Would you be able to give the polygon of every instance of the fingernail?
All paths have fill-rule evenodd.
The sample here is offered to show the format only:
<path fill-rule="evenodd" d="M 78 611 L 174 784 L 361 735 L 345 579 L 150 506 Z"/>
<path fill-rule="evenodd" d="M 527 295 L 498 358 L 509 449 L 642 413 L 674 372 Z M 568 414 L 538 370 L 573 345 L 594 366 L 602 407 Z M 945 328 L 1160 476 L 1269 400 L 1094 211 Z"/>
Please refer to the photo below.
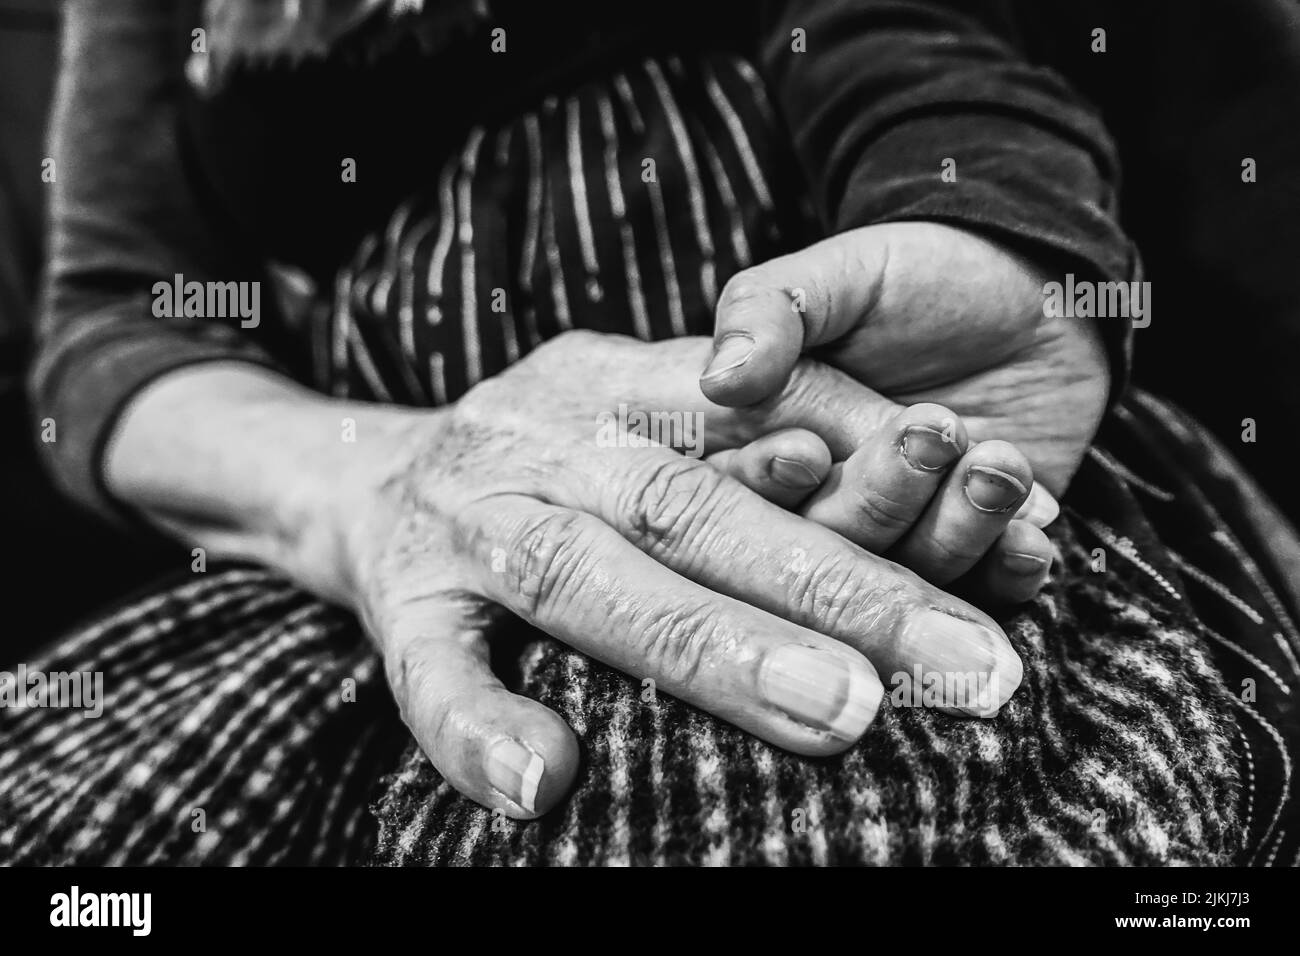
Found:
<path fill-rule="evenodd" d="M 1022 662 L 1005 637 L 979 624 L 959 618 L 936 609 L 927 609 L 914 616 L 904 627 L 900 640 L 899 654 L 902 659 L 916 662 L 914 674 L 909 676 L 915 681 L 918 673 L 924 685 L 931 682 L 944 689 L 942 711 L 991 718 L 1010 698 L 1021 682 L 1023 675 Z"/>
<path fill-rule="evenodd" d="M 1049 558 L 1023 553 L 1006 553 L 1001 556 L 1002 565 L 1014 574 L 1024 576 L 1031 576 L 1039 574 L 1051 563 Z"/>
<path fill-rule="evenodd" d="M 867 664 L 806 646 L 791 644 L 778 647 L 766 655 L 760 670 L 760 688 L 766 700 L 796 721 L 816 729 L 828 731 L 843 741 L 852 741 L 860 737 L 873 720 L 884 691 L 879 680 Z"/>
<path fill-rule="evenodd" d="M 529 813 L 536 813 L 535 800 L 545 767 L 542 757 L 514 739 L 504 738 L 493 744 L 487 754 L 487 776 L 493 787 Z"/>
<path fill-rule="evenodd" d="M 961 454 L 956 442 L 947 440 L 940 431 L 924 426 L 910 426 L 905 430 L 901 448 L 903 456 L 912 466 L 925 471 L 939 471 L 950 465 Z"/>
<path fill-rule="evenodd" d="M 1060 512 L 1060 506 L 1054 497 L 1042 485 L 1035 483 L 1031 489 L 1028 497 L 1015 514 L 1015 518 L 1027 520 L 1039 528 L 1044 528 L 1056 520 Z"/>
<path fill-rule="evenodd" d="M 807 465 L 795 460 L 774 456 L 769 465 L 769 472 L 774 480 L 787 487 L 800 489 L 814 487 L 820 483 L 820 479 Z"/>
<path fill-rule="evenodd" d="M 976 465 L 968 469 L 964 488 L 966 496 L 973 506 L 982 511 L 992 513 L 1005 511 L 1021 500 L 1027 493 L 1025 485 L 1013 476 L 993 468 Z"/>
<path fill-rule="evenodd" d="M 711 378 L 720 376 L 745 364 L 753 353 L 756 347 L 755 339 L 747 333 L 729 333 L 717 346 L 712 357 L 703 374 L 702 378 Z"/>

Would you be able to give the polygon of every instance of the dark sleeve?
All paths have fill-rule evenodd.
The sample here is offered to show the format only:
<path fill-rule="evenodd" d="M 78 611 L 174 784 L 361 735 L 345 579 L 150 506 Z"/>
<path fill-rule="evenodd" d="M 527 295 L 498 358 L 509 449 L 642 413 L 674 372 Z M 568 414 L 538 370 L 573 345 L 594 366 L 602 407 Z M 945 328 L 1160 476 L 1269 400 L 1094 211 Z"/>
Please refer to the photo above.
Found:
<path fill-rule="evenodd" d="M 778 100 L 827 229 L 839 232 L 863 225 L 904 220 L 939 221 L 975 231 L 1013 247 L 1054 272 L 1099 281 L 1134 281 L 1140 278 L 1140 259 L 1118 224 L 1118 164 L 1116 150 L 1099 118 L 1054 71 L 1028 63 L 1001 31 L 958 10 L 959 0 L 780 0 L 769 5 L 760 58 L 765 75 Z M 1112 401 L 1120 395 L 1127 376 L 1132 330 L 1128 320 L 1099 319 L 1112 362 Z M 956 182 L 941 180 L 944 159 L 955 160 Z M 807 52 L 795 52 L 794 30 L 803 30 Z"/>
<path fill-rule="evenodd" d="M 230 324 L 201 318 L 155 318 L 152 287 L 179 274 L 187 281 L 248 280 L 247 264 L 233 260 L 209 232 L 187 183 L 177 133 L 188 34 L 175 28 L 178 5 L 171 0 L 72 0 L 66 5 L 60 70 L 51 125 L 50 158 L 54 160 L 49 265 L 38 327 L 38 351 L 30 382 L 38 420 L 54 419 L 54 440 L 39 445 L 59 486 L 76 499 L 112 517 L 123 514 L 104 491 L 100 461 L 119 414 L 137 391 L 167 372 L 201 361 L 238 360 L 274 365 L 235 319 Z"/>

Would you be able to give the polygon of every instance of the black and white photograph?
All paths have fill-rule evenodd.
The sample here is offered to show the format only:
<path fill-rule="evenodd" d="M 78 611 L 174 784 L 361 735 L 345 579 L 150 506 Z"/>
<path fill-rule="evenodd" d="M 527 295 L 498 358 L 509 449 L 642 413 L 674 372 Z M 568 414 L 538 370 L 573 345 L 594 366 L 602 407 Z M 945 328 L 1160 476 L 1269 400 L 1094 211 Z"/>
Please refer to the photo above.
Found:
<path fill-rule="evenodd" d="M 937 896 L 1002 895 L 966 872 L 1095 869 L 1148 881 L 1074 906 L 1112 936 L 1169 927 L 1238 940 L 1254 926 L 1246 873 L 1300 867 L 1300 172 L 1300 1 L 1272 0 L 0 0 L 0 538 L 6 558 L 0 649 L 0 865 L 61 889 L 10 921 L 159 938 L 161 902 L 126 885 L 261 895 L 259 871 L 311 868 L 325 910 L 362 871 L 454 867 L 436 886 L 537 887 L 527 873 L 486 883 L 488 868 L 854 868 L 831 883 L 888 890 L 887 870 L 948 869 L 900 878 Z M 688 897 L 705 885 L 683 875 L 667 882 Z"/>

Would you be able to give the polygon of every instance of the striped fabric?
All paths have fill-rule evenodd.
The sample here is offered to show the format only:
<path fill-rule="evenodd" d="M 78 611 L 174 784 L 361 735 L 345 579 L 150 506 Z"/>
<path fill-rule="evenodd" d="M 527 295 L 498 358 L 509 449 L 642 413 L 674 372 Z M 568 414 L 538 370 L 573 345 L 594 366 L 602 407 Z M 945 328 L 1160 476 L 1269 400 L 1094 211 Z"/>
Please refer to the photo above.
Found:
<path fill-rule="evenodd" d="M 711 332 L 713 310 L 724 279 L 750 264 L 786 251 L 811 233 L 811 210 L 803 205 L 774 202 L 776 190 L 794 196 L 795 160 L 780 136 L 757 74 L 742 59 L 717 57 L 686 63 L 677 58 L 651 60 L 581 88 L 495 129 L 475 128 L 432 179 L 431 188 L 400 206 L 385 231 L 362 242 L 352 263 L 340 272 L 330 310 L 318 310 L 311 325 L 313 384 L 338 396 L 417 405 L 444 404 L 554 335 L 573 328 L 632 334 L 648 340 Z"/>
<path fill-rule="evenodd" d="M 1064 558 L 1050 587 L 1005 624 L 1026 665 L 1025 685 L 995 721 L 959 721 L 922 710 L 885 708 L 861 744 L 836 760 L 807 760 L 780 753 L 668 697 L 646 698 L 640 684 L 519 626 L 520 689 L 560 711 L 583 740 L 584 760 L 575 796 L 546 820 L 524 825 L 495 817 L 453 793 L 414 746 L 395 713 L 379 666 L 356 622 L 263 569 L 226 565 L 162 585 L 60 642 L 28 667 L 45 671 L 103 671 L 108 700 L 98 720 L 67 710 L 0 709 L 0 862 L 243 864 L 823 863 L 1296 864 L 1299 833 L 1293 773 L 1300 646 L 1295 620 L 1300 544 L 1224 453 L 1173 408 L 1139 393 L 1111 415 L 1052 532 Z M 803 242 L 805 223 L 761 89 L 744 63 L 719 58 L 694 64 L 656 60 L 590 85 L 496 129 L 479 129 L 382 232 L 365 243 L 307 329 L 317 388 L 340 395 L 424 405 L 449 401 L 562 329 L 584 327 L 656 338 L 707 331 L 719 285 L 739 268 Z M 642 179 L 643 160 L 655 159 L 655 179 Z"/>
<path fill-rule="evenodd" d="M 44 864 L 81 861 L 102 864 L 196 863 L 257 864 L 354 862 L 370 841 L 373 825 L 366 811 L 375 779 L 395 758 L 402 739 L 380 667 L 350 618 L 324 605 L 265 570 L 233 566 L 170 583 L 146 598 L 129 601 L 93 626 L 69 637 L 47 658 L 29 663 L 29 669 L 104 673 L 104 716 L 94 720 L 75 710 L 0 709 L 0 862 Z"/>

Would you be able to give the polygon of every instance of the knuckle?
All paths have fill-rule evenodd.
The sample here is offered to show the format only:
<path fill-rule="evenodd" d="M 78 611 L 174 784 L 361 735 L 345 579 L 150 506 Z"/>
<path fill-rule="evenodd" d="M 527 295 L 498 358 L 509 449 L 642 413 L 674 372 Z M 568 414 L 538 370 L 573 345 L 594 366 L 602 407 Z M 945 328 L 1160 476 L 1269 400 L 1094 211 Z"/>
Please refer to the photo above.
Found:
<path fill-rule="evenodd" d="M 811 563 L 791 584 L 790 592 L 806 627 L 829 636 L 840 638 L 858 646 L 863 642 L 872 646 L 879 646 L 888 642 L 912 609 L 934 603 L 918 586 L 922 583 L 909 572 L 888 562 L 873 566 L 865 565 L 861 554 L 846 551 Z"/>
<path fill-rule="evenodd" d="M 436 678 L 430 658 L 422 652 L 418 642 L 408 641 L 392 654 L 385 657 L 385 672 L 402 720 L 423 738 L 425 728 L 416 728 L 416 713 L 438 712 L 439 708 L 430 706 L 434 701 Z M 435 740 L 437 728 L 427 728 L 433 731 Z"/>
<path fill-rule="evenodd" d="M 834 314 L 837 306 L 835 299 L 835 289 L 825 276 L 815 271 L 811 271 L 799 290 L 788 290 L 792 296 L 797 292 L 802 303 L 802 319 L 808 341 L 819 342 L 824 339 L 830 316 Z"/>
<path fill-rule="evenodd" d="M 769 291 L 753 268 L 749 268 L 735 274 L 726 281 L 719 297 L 719 309 L 730 309 L 769 295 Z"/>
<path fill-rule="evenodd" d="M 523 615 L 534 618 L 547 609 L 566 600 L 571 593 L 580 568 L 587 560 L 590 550 L 585 518 L 580 513 L 556 511 L 536 518 L 516 528 L 506 541 L 505 571 L 505 587 L 518 596 L 518 605 Z"/>
<path fill-rule="evenodd" d="M 775 406 L 788 405 L 796 409 L 815 408 L 821 406 L 827 398 L 828 368 L 815 360 L 801 357 L 796 363 L 780 393 L 770 401 Z"/>
<path fill-rule="evenodd" d="M 874 313 L 882 298 L 889 274 L 893 250 L 889 239 L 877 233 L 876 242 L 871 245 L 845 244 L 839 247 L 841 252 L 841 274 L 846 282 L 865 289 L 862 317 L 867 319 Z"/>
<path fill-rule="evenodd" d="M 967 544 L 958 539 L 951 539 L 936 535 L 929 541 L 927 547 L 929 552 L 928 563 L 934 568 L 933 575 L 946 576 L 954 570 L 967 567 L 979 560 L 983 553 L 978 543 Z"/>
<path fill-rule="evenodd" d="M 716 638 L 721 627 L 720 612 L 715 608 L 704 605 L 692 607 L 677 607 L 658 617 L 648 625 L 643 636 L 641 655 L 650 674 L 677 689 L 690 686 L 718 644 Z"/>
<path fill-rule="evenodd" d="M 558 349 L 575 348 L 584 349 L 592 343 L 607 340 L 611 337 L 608 334 L 585 328 L 577 328 L 564 331 L 552 340 Z"/>
<path fill-rule="evenodd" d="M 856 398 L 854 391 L 842 391 L 836 386 L 848 379 L 837 379 L 840 373 L 813 359 L 799 358 L 779 390 L 763 400 L 742 408 L 732 409 L 730 413 L 740 426 L 742 435 L 762 436 L 777 428 L 797 425 L 821 434 L 820 423 L 827 420 L 842 420 L 853 410 L 845 407 L 844 397 Z M 820 435 L 825 440 L 831 440 L 827 435 Z M 853 386 L 855 390 L 863 387 Z"/>
<path fill-rule="evenodd" d="M 830 306 L 831 290 L 824 278 L 810 271 L 797 282 L 779 281 L 775 273 L 765 273 L 760 265 L 733 275 L 724 286 L 719 299 L 719 312 L 744 311 L 751 308 L 761 308 L 766 312 L 775 303 L 783 299 L 787 302 L 789 313 L 786 317 L 794 324 L 802 323 L 815 335 L 823 326 Z"/>
<path fill-rule="evenodd" d="M 761 435 L 769 433 L 775 428 L 794 423 L 820 433 L 817 423 L 824 417 L 839 417 L 840 405 L 836 392 L 829 387 L 828 375 L 831 371 L 828 367 L 808 358 L 799 358 L 781 388 L 774 394 L 752 405 L 732 410 L 732 414 L 739 423 L 745 435 Z"/>
<path fill-rule="evenodd" d="M 837 631 L 843 621 L 853 619 L 857 608 L 873 594 L 864 576 L 855 569 L 853 557 L 847 555 L 833 554 L 809 563 L 805 570 L 795 576 L 791 589 L 791 594 L 805 619 L 809 620 L 813 628 L 829 634 Z"/>
<path fill-rule="evenodd" d="M 913 523 L 916 517 L 914 509 L 904 502 L 898 501 L 877 488 L 859 488 L 854 495 L 852 505 L 856 523 L 859 528 L 878 529 L 888 534 L 900 534 L 908 529 Z"/>
<path fill-rule="evenodd" d="M 458 422 L 471 426 L 489 426 L 498 422 L 518 404 L 514 399 L 513 379 L 508 375 L 490 377 L 473 386 L 452 407 L 454 416 Z"/>
<path fill-rule="evenodd" d="M 835 450 L 837 442 L 844 446 L 839 453 L 844 457 L 859 449 L 869 440 L 876 437 L 897 416 L 898 406 L 844 372 L 814 359 L 801 358 L 796 364 L 783 389 L 778 395 L 759 406 L 770 415 L 776 414 L 789 421 L 794 416 L 810 423 L 806 427 L 820 434 Z"/>
<path fill-rule="evenodd" d="M 639 547 L 652 552 L 671 552 L 709 523 L 724 497 L 725 478 L 719 470 L 703 460 L 676 457 L 655 463 L 649 471 L 633 480 L 623 511 L 630 536 Z"/>
<path fill-rule="evenodd" d="M 531 364 L 549 366 L 555 363 L 568 363 L 576 357 L 589 361 L 592 347 L 613 337 L 606 334 L 587 329 L 570 329 L 544 341 L 529 354 Z"/>

